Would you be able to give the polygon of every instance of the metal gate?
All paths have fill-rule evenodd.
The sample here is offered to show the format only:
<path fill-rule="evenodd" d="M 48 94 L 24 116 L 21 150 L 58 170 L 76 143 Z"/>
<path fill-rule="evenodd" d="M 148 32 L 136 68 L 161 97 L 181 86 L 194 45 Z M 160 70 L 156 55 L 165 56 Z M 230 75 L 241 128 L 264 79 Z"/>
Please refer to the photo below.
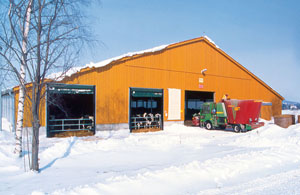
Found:
<path fill-rule="evenodd" d="M 87 131 L 95 133 L 95 125 L 96 121 L 95 108 L 96 108 L 95 101 L 95 86 L 87 85 L 81 85 L 59 84 L 55 83 L 53 84 L 47 84 L 47 98 L 46 109 L 47 117 L 46 115 L 47 122 L 46 126 L 47 132 L 47 137 L 51 137 L 57 133 Z"/>
<path fill-rule="evenodd" d="M 130 113 L 129 122 L 130 130 L 151 129 L 163 129 L 163 89 L 141 88 L 130 88 Z"/>

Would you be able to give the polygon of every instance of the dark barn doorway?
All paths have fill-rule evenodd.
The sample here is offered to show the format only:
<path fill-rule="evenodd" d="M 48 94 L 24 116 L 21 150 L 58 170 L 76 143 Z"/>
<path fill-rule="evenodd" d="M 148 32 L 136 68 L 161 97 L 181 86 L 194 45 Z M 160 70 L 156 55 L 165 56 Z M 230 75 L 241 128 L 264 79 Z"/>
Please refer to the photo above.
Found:
<path fill-rule="evenodd" d="M 213 102 L 214 100 L 214 92 L 193 91 L 192 91 L 185 91 L 185 119 L 184 124 L 188 126 L 191 126 L 192 124 L 192 119 L 194 114 L 199 113 L 201 107 L 204 102 Z"/>
<path fill-rule="evenodd" d="M 130 88 L 130 101 L 129 124 L 131 132 L 143 132 L 159 130 L 163 130 L 163 89 L 136 88 Z"/>
<path fill-rule="evenodd" d="M 79 136 L 94 135 L 95 131 L 95 86 L 81 85 L 54 84 L 53 84 L 47 84 L 47 102 L 46 106 L 47 112 L 47 137 L 52 137 Z"/>

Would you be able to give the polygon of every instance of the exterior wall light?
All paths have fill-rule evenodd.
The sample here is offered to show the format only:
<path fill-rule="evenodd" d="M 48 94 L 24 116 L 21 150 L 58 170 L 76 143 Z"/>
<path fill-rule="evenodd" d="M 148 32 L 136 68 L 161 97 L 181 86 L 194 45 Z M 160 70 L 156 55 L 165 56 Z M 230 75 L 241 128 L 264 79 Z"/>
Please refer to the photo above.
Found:
<path fill-rule="evenodd" d="M 203 69 L 202 71 L 201 69 L 201 74 L 204 75 L 206 74 L 204 73 L 208 70 L 207 69 Z"/>

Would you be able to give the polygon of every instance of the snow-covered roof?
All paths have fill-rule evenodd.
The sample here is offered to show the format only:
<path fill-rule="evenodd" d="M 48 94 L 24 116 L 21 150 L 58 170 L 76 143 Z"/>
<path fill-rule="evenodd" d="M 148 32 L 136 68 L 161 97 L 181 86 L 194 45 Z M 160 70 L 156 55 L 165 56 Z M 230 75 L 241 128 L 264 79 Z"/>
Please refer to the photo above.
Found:
<path fill-rule="evenodd" d="M 214 45 L 218 48 L 220 48 L 217 44 L 216 45 L 214 41 L 212 41 L 212 39 L 205 35 L 204 38 L 205 38 Z"/>
<path fill-rule="evenodd" d="M 104 60 L 96 63 L 92 62 L 81 67 L 75 67 L 70 69 L 64 74 L 61 73 L 63 72 L 54 73 L 48 76 L 49 79 L 54 79 L 58 81 L 60 81 L 64 79 L 67 75 L 69 77 L 74 74 L 81 71 L 82 69 L 89 68 L 96 68 L 103 67 L 113 62 L 114 61 L 116 61 L 126 57 L 130 57 L 136 55 L 147 53 L 151 53 L 159 51 L 164 49 L 171 44 L 165 44 L 167 45 L 163 45 L 148 49 L 140 51 L 132 52 L 127 53 L 119 56 Z"/>
<path fill-rule="evenodd" d="M 82 69 L 89 68 L 96 68 L 103 67 L 107 65 L 108 65 L 114 61 L 116 61 L 126 57 L 130 57 L 136 55 L 144 54 L 147 53 L 151 53 L 155 52 L 160 51 L 166 48 L 170 45 L 174 45 L 172 44 L 166 44 L 164 45 L 163 45 L 148 49 L 140 51 L 131 52 L 115 57 L 98 62 L 97 63 L 91 62 L 90 63 L 80 67 L 74 67 L 70 69 L 65 73 L 64 74 L 61 72 L 54 73 L 48 76 L 49 79 L 54 79 L 52 80 L 60 81 L 64 79 L 65 77 L 69 77 L 76 73 L 81 71 Z M 215 43 L 212 39 L 207 36 L 206 36 L 201 37 L 207 39 L 207 40 L 218 48 L 219 48 L 219 46 L 215 44 Z"/>
<path fill-rule="evenodd" d="M 249 74 L 256 80 L 262 84 L 264 86 L 271 91 L 281 99 L 284 100 L 284 98 L 278 93 L 264 82 L 256 76 L 243 66 L 240 64 L 227 54 L 217 45 L 215 43 L 212 39 L 205 35 L 206 36 L 199 37 L 197 38 L 184 41 L 170 44 L 167 44 L 148 49 L 140 51 L 132 52 L 131 52 L 115 57 L 96 63 L 92 62 L 84 66 L 72 68 L 63 74 L 63 72 L 54 73 L 48 76 L 47 78 L 51 80 L 58 81 L 62 81 L 65 77 L 69 77 L 77 73 L 86 68 L 97 68 L 106 66 L 110 64 L 115 61 L 120 60 L 123 58 L 130 57 L 143 54 L 156 52 L 161 50 L 175 48 L 175 47 L 189 43 L 193 43 L 196 41 L 203 41 L 203 40 L 210 43 L 215 48 L 226 57 L 236 64 L 236 65 Z"/>

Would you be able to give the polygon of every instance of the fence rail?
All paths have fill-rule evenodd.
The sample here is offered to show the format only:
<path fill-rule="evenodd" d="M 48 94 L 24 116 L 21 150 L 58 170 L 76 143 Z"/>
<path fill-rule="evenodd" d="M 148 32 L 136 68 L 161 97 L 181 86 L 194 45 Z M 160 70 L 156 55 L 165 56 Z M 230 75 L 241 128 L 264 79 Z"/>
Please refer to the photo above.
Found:
<path fill-rule="evenodd" d="M 92 130 L 93 130 L 94 123 L 92 119 L 84 119 L 81 118 L 77 119 L 53 119 L 49 120 L 49 125 L 48 123 L 49 131 L 52 132 L 60 132 L 73 131 Z"/>
<path fill-rule="evenodd" d="M 131 117 L 131 125 L 132 129 L 137 129 L 154 128 L 161 128 L 162 124 L 161 120 L 161 116 L 154 116 L 152 117 L 149 116 L 145 117 Z"/>

